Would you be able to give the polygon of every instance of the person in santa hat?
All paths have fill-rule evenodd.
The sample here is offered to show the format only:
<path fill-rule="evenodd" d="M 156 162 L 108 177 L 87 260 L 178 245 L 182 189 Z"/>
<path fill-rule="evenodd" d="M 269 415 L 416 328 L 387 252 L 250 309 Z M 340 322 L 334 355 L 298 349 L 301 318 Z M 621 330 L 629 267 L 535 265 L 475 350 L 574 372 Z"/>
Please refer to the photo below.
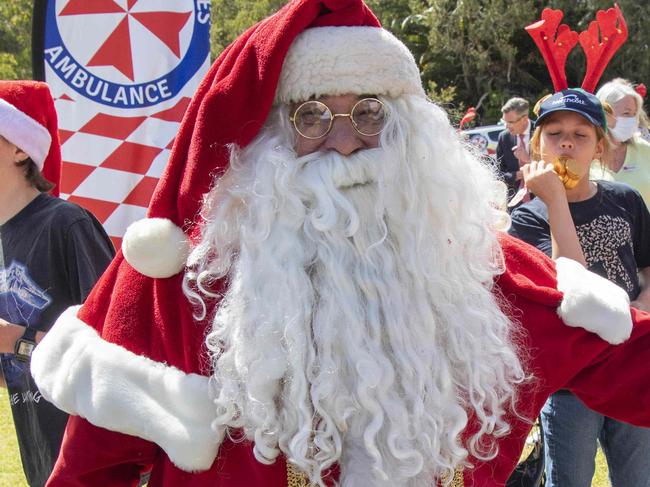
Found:
<path fill-rule="evenodd" d="M 464 145 L 442 109 L 426 98 L 414 58 L 403 44 L 383 28 L 361 0 L 296 0 L 243 34 L 215 62 L 190 105 L 146 218 L 127 231 L 122 249 L 83 306 L 64 313 L 36 350 L 31 369 L 45 396 L 72 415 L 49 486 L 136 486 L 142 473 L 151 470 L 149 486 L 429 486 L 434 485 L 503 486 L 515 467 L 528 433 L 547 396 L 561 388 L 571 389 L 593 408 L 626 421 L 650 426 L 650 361 L 650 315 L 631 309 L 625 292 L 567 258 L 554 263 L 537 250 L 506 235 L 505 186 Z"/>
<path fill-rule="evenodd" d="M 7 387 L 25 476 L 30 487 L 43 486 L 51 472 L 58 454 L 68 415 L 43 399 L 30 374 L 30 360 L 33 349 L 61 313 L 68 307 L 83 301 L 113 256 L 113 247 L 102 227 L 92 215 L 76 205 L 57 198 L 61 159 L 55 107 L 46 83 L 31 81 L 0 81 L 0 382 Z"/>

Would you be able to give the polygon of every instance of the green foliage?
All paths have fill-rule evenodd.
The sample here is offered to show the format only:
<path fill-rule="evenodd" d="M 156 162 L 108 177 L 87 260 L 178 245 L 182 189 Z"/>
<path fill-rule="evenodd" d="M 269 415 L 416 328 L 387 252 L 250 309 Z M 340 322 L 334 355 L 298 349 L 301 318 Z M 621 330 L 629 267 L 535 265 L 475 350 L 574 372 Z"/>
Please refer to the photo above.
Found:
<path fill-rule="evenodd" d="M 585 30 L 594 19 L 596 10 L 610 8 L 613 4 L 608 0 L 558 0 L 554 1 L 522 0 L 515 2 L 500 0 L 390 0 L 390 9 L 384 10 L 382 0 L 376 0 L 373 6 L 386 27 L 406 43 L 415 55 L 420 67 L 424 85 L 432 99 L 443 102 L 449 110 L 452 120 L 457 120 L 468 106 L 475 106 L 478 110 L 476 125 L 494 123 L 501 117 L 500 108 L 507 99 L 513 96 L 522 96 L 533 102 L 552 90 L 552 84 L 540 53 L 523 27 L 538 20 L 544 7 L 559 8 L 565 12 L 564 22 L 577 32 Z M 634 82 L 650 82 L 650 36 L 642 23 L 650 16 L 650 3 L 633 0 L 621 0 L 619 4 L 626 18 L 629 32 L 628 40 L 615 56 L 603 75 L 603 82 L 618 76 L 630 78 Z M 578 45 L 568 58 L 566 69 L 569 86 L 580 86 L 585 73 L 585 56 Z M 440 99 L 440 91 L 453 86 L 455 91 L 445 91 L 445 96 Z"/>
<path fill-rule="evenodd" d="M 455 120 L 459 120 L 461 119 L 466 109 L 465 103 L 456 103 L 457 95 L 457 91 L 456 86 L 447 86 L 439 87 L 435 81 L 429 80 L 426 89 L 429 98 L 441 106 L 445 108 L 449 115 L 450 119 Z"/>
<path fill-rule="evenodd" d="M 286 3 L 286 0 L 212 0 L 211 29 L 211 52 L 213 59 L 217 57 L 221 51 L 237 38 L 240 34 L 253 25 L 276 11 Z"/>
<path fill-rule="evenodd" d="M 448 83 L 458 87 L 458 102 L 464 102 L 468 105 L 477 106 L 480 99 L 485 95 L 484 100 L 493 101 L 488 95 L 495 91 L 502 93 L 504 98 L 509 96 L 508 91 L 518 84 L 529 85 L 529 74 L 519 68 L 516 58 L 518 51 L 518 44 L 513 41 L 518 29 L 527 24 L 532 10 L 529 0 L 518 0 L 518 2 L 469 0 L 455 2 L 443 1 L 433 2 L 426 12 L 429 30 L 428 38 L 430 47 L 424 73 L 439 83 Z M 500 108 L 485 104 L 479 113 L 492 113 Z"/>
<path fill-rule="evenodd" d="M 0 79 L 31 79 L 32 75 L 31 62 L 31 34 L 32 0 L 1 0 L 0 5 Z"/>
<path fill-rule="evenodd" d="M 5 52 L 0 52 L 0 79 L 16 79 L 16 73 L 18 66 L 18 62 L 15 55 Z"/>
<path fill-rule="evenodd" d="M 14 426 L 7 389 L 0 387 L 0 473 L 0 487 L 27 487 L 27 485 L 23 471 Z"/>

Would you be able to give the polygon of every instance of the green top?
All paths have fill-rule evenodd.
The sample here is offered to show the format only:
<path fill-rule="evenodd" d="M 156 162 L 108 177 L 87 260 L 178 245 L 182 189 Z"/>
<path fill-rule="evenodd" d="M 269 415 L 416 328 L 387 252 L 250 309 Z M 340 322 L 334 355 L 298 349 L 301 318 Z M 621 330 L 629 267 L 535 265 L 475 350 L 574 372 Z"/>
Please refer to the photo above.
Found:
<path fill-rule="evenodd" d="M 594 162 L 591 167 L 590 174 L 590 179 L 595 180 L 605 180 L 621 182 L 625 183 L 639 191 L 646 205 L 650 207 L 650 143 L 635 135 L 632 143 L 627 144 L 626 156 L 623 165 L 619 171 L 615 173 L 609 169 L 603 168 L 599 162 Z"/>

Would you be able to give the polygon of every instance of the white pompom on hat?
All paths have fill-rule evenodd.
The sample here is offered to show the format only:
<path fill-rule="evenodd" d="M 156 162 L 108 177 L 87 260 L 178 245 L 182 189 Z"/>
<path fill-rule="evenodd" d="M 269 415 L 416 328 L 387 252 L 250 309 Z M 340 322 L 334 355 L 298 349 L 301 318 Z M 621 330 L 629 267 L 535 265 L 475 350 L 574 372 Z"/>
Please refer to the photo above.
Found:
<path fill-rule="evenodd" d="M 146 218 L 132 223 L 128 228 L 123 238 L 122 249 L 125 259 L 139 272 L 149 277 L 156 278 L 164 278 L 172 276 L 184 268 L 186 259 L 189 253 L 189 242 L 183 231 L 169 219 L 161 218 Z"/>

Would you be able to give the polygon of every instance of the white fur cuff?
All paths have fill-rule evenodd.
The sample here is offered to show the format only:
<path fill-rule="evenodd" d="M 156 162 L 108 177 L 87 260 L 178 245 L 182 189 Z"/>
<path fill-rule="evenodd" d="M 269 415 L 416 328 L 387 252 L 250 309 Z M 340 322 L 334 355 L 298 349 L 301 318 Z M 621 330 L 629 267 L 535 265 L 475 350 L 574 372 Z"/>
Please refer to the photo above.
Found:
<path fill-rule="evenodd" d="M 104 341 L 93 328 L 77 318 L 78 307 L 72 307 L 63 314 L 35 349 L 31 363 L 31 372 L 43 396 L 65 412 L 83 417 L 96 426 L 145 439 L 159 445 L 175 465 L 186 471 L 197 471 L 209 469 L 216 456 L 221 440 L 211 428 L 216 411 L 208 393 L 208 378 L 195 374 L 186 374 L 177 369 L 134 354 L 117 345 Z"/>
<path fill-rule="evenodd" d="M 365 26 L 340 26 L 336 27 L 319 27 L 307 29 L 295 38 L 284 61 L 276 94 L 276 102 L 285 103 L 304 101 L 313 96 L 353 94 L 360 95 L 377 95 L 381 94 L 395 97 L 405 94 L 424 95 L 419 71 L 412 54 L 405 45 L 389 32 L 382 28 Z"/>
<path fill-rule="evenodd" d="M 558 310 L 559 315 L 568 326 L 580 327 L 597 334 L 606 341 L 612 344 L 620 344 L 629 338 L 632 330 L 632 322 L 629 297 L 623 289 L 608 280 L 589 271 L 576 261 L 566 258 L 559 258 L 556 262 L 558 288 L 564 295 L 562 302 Z"/>

